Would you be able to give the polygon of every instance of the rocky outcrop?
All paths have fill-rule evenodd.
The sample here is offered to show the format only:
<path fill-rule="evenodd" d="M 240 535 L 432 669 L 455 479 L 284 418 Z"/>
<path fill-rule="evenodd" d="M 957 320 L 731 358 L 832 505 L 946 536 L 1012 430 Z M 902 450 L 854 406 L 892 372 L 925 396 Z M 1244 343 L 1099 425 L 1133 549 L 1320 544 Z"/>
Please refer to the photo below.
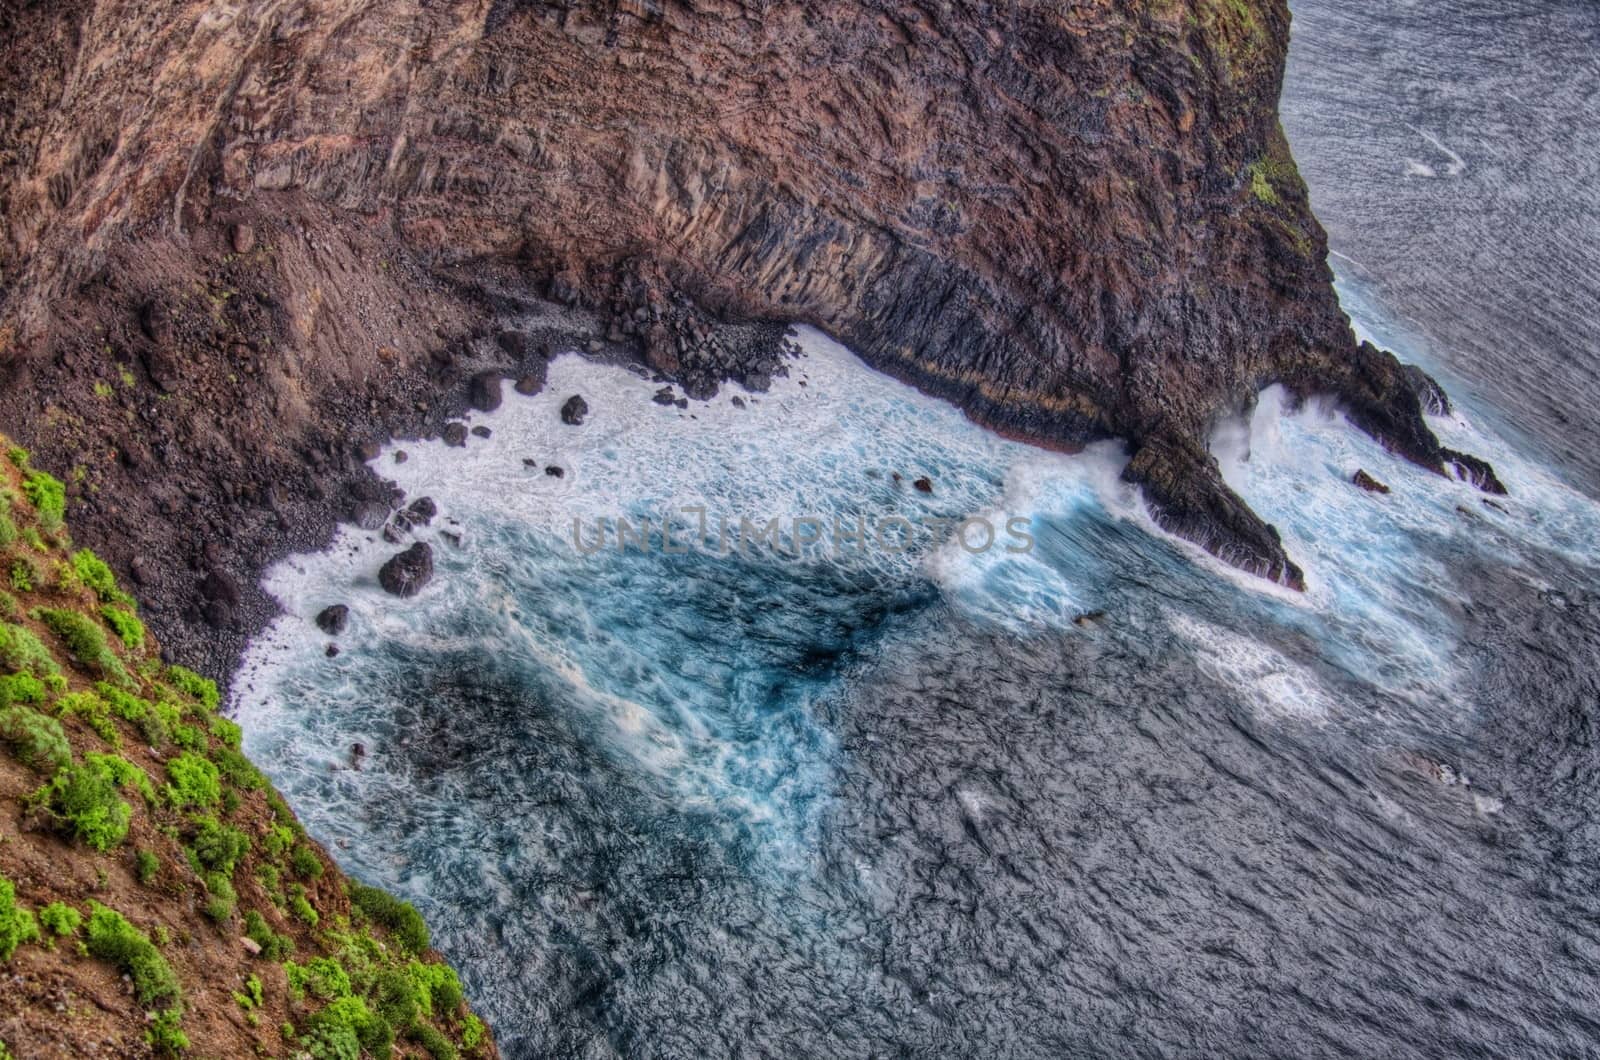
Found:
<path fill-rule="evenodd" d="M 1203 444 L 1212 423 L 1270 383 L 1338 397 L 1356 425 L 1431 471 L 1448 465 L 1422 414 L 1444 403 L 1386 353 L 1356 343 L 1332 291 L 1325 244 L 1275 116 L 1290 20 L 1285 0 L 1130 0 L 1124 3 L 951 2 L 645 3 L 515 0 L 199 4 L 198 0 L 71 0 L 15 10 L 0 56 L 15 75 L 0 83 L 0 363 L 6 375 L 0 418 L 63 467 L 86 466 L 79 525 L 122 541 L 152 535 L 195 495 L 234 519 L 227 533 L 202 525 L 169 544 L 185 567 L 209 544 L 255 567 L 330 489 L 346 490 L 350 447 L 376 433 L 440 431 L 447 406 L 491 399 L 469 381 L 492 371 L 536 389 L 555 345 L 637 356 L 696 399 L 731 377 L 759 390 L 781 369 L 781 323 L 809 322 L 843 341 L 876 367 L 959 404 L 978 421 L 1015 437 L 1063 449 L 1120 436 L 1135 453 L 1129 470 L 1166 526 L 1285 579 L 1292 568 L 1267 529 L 1209 468 Z M 110 512 L 88 487 L 128 478 L 153 495 Z M 175 623 L 199 621 L 199 604 L 171 589 Z M 159 414 L 141 396 L 147 387 L 168 395 Z"/>
<path fill-rule="evenodd" d="M 378 579 L 383 589 L 393 595 L 404 598 L 417 595 L 430 583 L 434 575 L 434 562 L 431 545 L 417 541 L 405 550 L 391 557 L 379 570 Z"/>

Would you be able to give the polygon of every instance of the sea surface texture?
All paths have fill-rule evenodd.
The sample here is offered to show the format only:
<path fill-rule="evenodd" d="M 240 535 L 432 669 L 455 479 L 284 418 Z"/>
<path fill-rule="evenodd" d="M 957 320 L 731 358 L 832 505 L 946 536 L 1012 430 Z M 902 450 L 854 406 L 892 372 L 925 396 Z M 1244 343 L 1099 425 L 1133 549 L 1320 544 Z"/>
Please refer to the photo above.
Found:
<path fill-rule="evenodd" d="M 1005 441 L 879 374 L 813 331 L 772 391 L 663 407 L 651 380 L 568 353 L 553 361 L 546 391 L 474 417 L 493 437 L 387 449 L 375 466 L 440 513 L 414 536 L 433 545 L 439 575 L 412 600 L 384 595 L 376 571 L 400 547 L 350 527 L 326 553 L 285 561 L 268 579 L 288 614 L 255 643 L 234 698 L 250 750 L 347 870 L 417 901 L 509 1056 L 1571 1056 L 1600 1050 L 1600 772 L 1594 738 L 1600 668 L 1600 422 L 1596 101 L 1600 11 L 1593 3 L 1299 4 L 1284 118 L 1337 254 L 1342 296 L 1360 330 L 1440 376 L 1458 407 L 1432 424 L 1446 444 L 1490 458 L 1511 494 L 1498 500 L 1390 457 L 1322 404 L 1291 408 L 1277 390 L 1213 439 L 1230 483 L 1281 532 L 1311 586 L 1303 597 L 1242 576 L 1158 530 L 1117 474 L 1127 455 L 1112 444 L 1064 457 Z M 332 602 L 352 609 L 335 658 L 311 618 Z M 650 525 L 649 548 L 618 549 L 617 520 Z M 573 393 L 592 409 L 579 428 L 558 413 Z M 1360 468 L 1393 489 L 1379 496 L 1350 484 Z M 661 514 L 676 513 L 673 552 L 661 541 Z"/>

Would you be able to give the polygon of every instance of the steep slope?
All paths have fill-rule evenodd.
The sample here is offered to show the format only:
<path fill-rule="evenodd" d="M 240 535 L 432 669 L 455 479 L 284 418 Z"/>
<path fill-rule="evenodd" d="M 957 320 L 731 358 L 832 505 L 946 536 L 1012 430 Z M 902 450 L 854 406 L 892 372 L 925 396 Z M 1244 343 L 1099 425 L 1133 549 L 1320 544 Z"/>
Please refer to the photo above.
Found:
<path fill-rule="evenodd" d="M 1296 586 L 1302 578 L 1273 531 L 1228 490 L 1204 445 L 1210 426 L 1270 383 L 1338 396 L 1359 428 L 1441 474 L 1452 461 L 1425 425 L 1414 379 L 1388 353 L 1357 345 L 1331 289 L 1325 243 L 1275 117 L 1290 21 L 1285 0 L 1081 0 L 1075 3 L 604 2 L 265 0 L 235 4 L 98 0 L 39 6 L 10 1 L 7 66 L 25 73 L 0 91 L 6 361 L 12 382 L 0 418 L 62 467 L 84 466 L 90 531 L 171 554 L 153 570 L 194 571 L 187 583 L 155 587 L 175 637 L 246 628 L 265 605 L 248 585 L 261 560 L 282 550 L 282 525 L 320 525 L 292 506 L 331 491 L 293 485 L 305 465 L 346 473 L 351 453 L 372 435 L 436 428 L 473 370 L 530 370 L 548 340 L 626 347 L 700 396 L 730 375 L 757 383 L 775 366 L 771 342 L 745 342 L 715 326 L 724 321 L 803 321 L 822 327 L 879 368 L 953 400 L 988 426 L 1050 447 L 1123 437 L 1134 453 L 1128 470 L 1165 524 L 1247 570 Z M 171 532 L 160 527 L 188 503 L 228 514 L 222 525 Z M 198 586 L 217 568 L 244 576 L 240 592 L 203 597 Z M 120 512 L 92 501 L 93 486 L 131 479 L 150 493 L 115 487 Z M 522 322 L 497 345 L 484 322 L 512 309 Z"/>
<path fill-rule="evenodd" d="M 456 974 L 429 949 L 426 926 L 412 907 L 347 879 L 309 837 L 264 776 L 239 752 L 239 728 L 218 714 L 216 685 L 184 668 L 163 665 L 131 599 L 92 552 L 73 549 L 61 520 L 62 484 L 29 466 L 24 451 L 11 448 L 0 472 L 0 686 L 0 1057 L 139 1056 L 313 1056 L 496 1056 L 495 1044 L 464 1004 Z"/>

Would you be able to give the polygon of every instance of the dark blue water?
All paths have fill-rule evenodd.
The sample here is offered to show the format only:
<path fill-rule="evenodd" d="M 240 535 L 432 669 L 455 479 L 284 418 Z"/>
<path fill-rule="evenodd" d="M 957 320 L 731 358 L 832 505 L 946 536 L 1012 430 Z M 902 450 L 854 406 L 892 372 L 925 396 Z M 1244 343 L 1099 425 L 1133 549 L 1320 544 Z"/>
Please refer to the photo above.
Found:
<path fill-rule="evenodd" d="M 1571 177 L 1541 145 L 1518 154 L 1509 127 L 1477 140 L 1461 131 L 1504 104 L 1475 86 L 1496 49 L 1512 53 L 1542 114 L 1583 111 L 1568 66 L 1525 58 L 1544 39 L 1517 20 L 1566 18 L 1568 50 L 1584 11 L 1300 6 L 1287 123 L 1341 254 L 1345 300 L 1363 327 L 1461 383 L 1463 415 L 1434 425 L 1450 442 L 1492 458 L 1513 490 L 1502 512 L 1470 490 L 1398 463 L 1320 408 L 1286 414 L 1274 396 L 1215 440 L 1229 481 L 1281 530 L 1312 584 L 1304 600 L 1243 579 L 1157 531 L 1116 478 L 1122 455 L 1111 446 L 1068 459 L 989 438 L 950 410 L 880 378 L 815 336 L 794 376 L 750 408 L 662 409 L 626 371 L 559 358 L 549 392 L 489 416 L 495 437 L 463 451 L 409 444 L 400 484 L 435 497 L 463 543 L 438 538 L 439 583 L 404 604 L 378 593 L 373 572 L 392 548 L 358 533 L 271 576 L 291 614 L 257 644 L 238 699 L 250 748 L 345 867 L 416 899 L 511 1056 L 1534 1056 L 1600 1052 L 1600 866 L 1594 712 L 1600 683 L 1599 510 L 1585 495 L 1579 436 L 1539 410 L 1582 406 L 1492 387 L 1501 370 L 1433 325 L 1427 307 L 1457 296 L 1454 321 L 1520 321 L 1521 365 L 1544 358 L 1547 377 L 1583 380 L 1583 316 L 1560 306 L 1518 318 L 1496 277 L 1582 270 L 1568 243 L 1546 241 L 1543 264 L 1500 268 L 1482 247 L 1427 240 L 1450 188 L 1490 168 L 1503 225 L 1574 224 L 1580 205 L 1533 223 L 1507 197 L 1525 172 Z M 688 505 L 739 515 L 1022 517 L 1036 545 L 1029 553 L 969 552 L 946 536 L 917 541 L 906 554 L 583 554 L 571 547 L 570 522 Z M 352 605 L 352 625 L 331 661 L 309 617 L 335 599 Z M 555 411 L 570 391 L 587 395 L 595 416 L 576 432 Z M 1447 144 L 1440 159 L 1400 142 L 1408 122 Z M 1385 499 L 1348 487 L 1357 466 L 1396 487 Z M 568 469 L 559 481 L 523 468 L 525 455 Z M 931 496 L 904 485 L 926 473 Z"/>

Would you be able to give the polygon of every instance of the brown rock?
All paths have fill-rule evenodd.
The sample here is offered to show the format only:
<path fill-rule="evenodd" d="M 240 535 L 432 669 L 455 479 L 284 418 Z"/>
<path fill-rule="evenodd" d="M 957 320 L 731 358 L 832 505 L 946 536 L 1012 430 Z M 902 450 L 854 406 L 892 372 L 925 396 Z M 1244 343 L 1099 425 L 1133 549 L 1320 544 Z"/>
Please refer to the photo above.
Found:
<path fill-rule="evenodd" d="M 1391 492 L 1390 487 L 1372 477 L 1363 470 L 1357 470 L 1352 477 L 1353 484 L 1366 491 L 1386 495 Z"/>

